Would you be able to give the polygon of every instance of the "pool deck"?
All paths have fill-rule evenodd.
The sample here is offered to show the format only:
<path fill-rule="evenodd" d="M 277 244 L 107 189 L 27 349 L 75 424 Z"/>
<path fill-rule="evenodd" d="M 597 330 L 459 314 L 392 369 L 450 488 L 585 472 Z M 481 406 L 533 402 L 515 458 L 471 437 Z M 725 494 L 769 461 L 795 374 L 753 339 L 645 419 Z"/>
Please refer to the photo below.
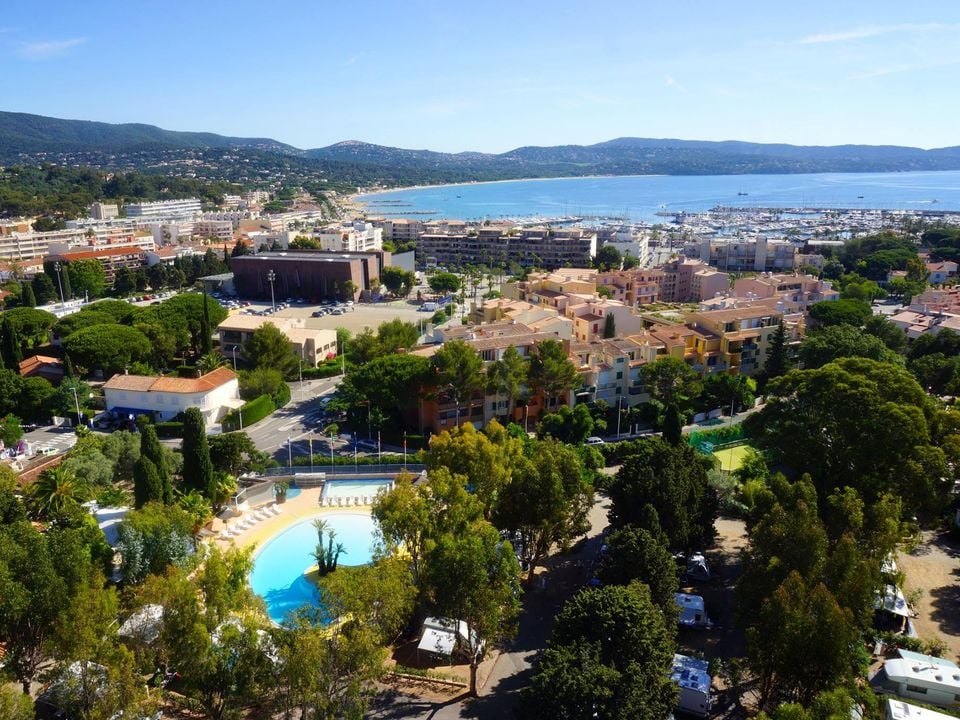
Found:
<path fill-rule="evenodd" d="M 264 542 L 288 527 L 302 520 L 320 516 L 327 513 L 346 513 L 369 514 L 370 506 L 321 507 L 319 501 L 321 488 L 308 488 L 302 490 L 298 496 L 288 499 L 281 505 L 283 509 L 280 515 L 260 521 L 236 537 L 215 540 L 222 547 L 233 545 L 239 548 L 244 548 L 252 545 L 261 546 Z M 238 521 L 233 519 L 231 525 Z"/>

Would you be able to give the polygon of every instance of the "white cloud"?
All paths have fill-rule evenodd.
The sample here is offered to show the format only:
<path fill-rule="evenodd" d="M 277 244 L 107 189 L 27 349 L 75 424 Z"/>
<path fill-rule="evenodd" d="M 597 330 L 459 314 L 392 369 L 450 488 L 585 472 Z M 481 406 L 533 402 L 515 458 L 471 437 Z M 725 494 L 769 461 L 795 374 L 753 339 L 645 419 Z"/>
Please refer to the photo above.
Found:
<path fill-rule="evenodd" d="M 688 92 L 686 87 L 675 79 L 672 75 L 666 75 L 664 79 L 664 83 L 665 87 L 675 88 L 677 90 L 684 93 Z"/>
<path fill-rule="evenodd" d="M 850 76 L 847 80 L 863 80 L 895 74 L 950 67 L 960 64 L 960 59 L 950 59 L 946 60 L 922 63 L 906 63 L 881 67 L 871 71 Z"/>
<path fill-rule="evenodd" d="M 898 33 L 916 33 L 955 32 L 960 31 L 960 24 L 930 23 L 926 24 L 899 24 L 882 26 L 878 25 L 865 26 L 841 32 L 815 34 L 799 39 L 794 43 L 801 45 L 831 43 L 871 38 L 877 36 Z"/>
<path fill-rule="evenodd" d="M 60 56 L 75 47 L 83 44 L 87 41 L 87 37 L 80 37 L 63 40 L 32 42 L 22 42 L 17 49 L 17 53 L 21 58 L 29 60 L 42 60 Z"/>

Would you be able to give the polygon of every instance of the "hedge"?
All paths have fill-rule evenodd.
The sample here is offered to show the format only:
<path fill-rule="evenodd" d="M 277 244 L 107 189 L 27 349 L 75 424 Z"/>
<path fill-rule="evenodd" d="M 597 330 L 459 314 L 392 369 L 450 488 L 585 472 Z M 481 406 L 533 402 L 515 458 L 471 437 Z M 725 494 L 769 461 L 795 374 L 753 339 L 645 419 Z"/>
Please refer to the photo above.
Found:
<path fill-rule="evenodd" d="M 726 425 L 715 429 L 694 431 L 690 433 L 689 438 L 690 445 L 696 448 L 704 441 L 717 445 L 725 444 L 746 439 L 745 426 L 741 423 L 734 425 Z"/>
<path fill-rule="evenodd" d="M 222 421 L 223 431 L 231 431 L 240 429 L 241 425 L 240 421 L 242 417 L 242 426 L 246 427 L 266 417 L 277 409 L 273 399 L 269 394 L 264 394 L 244 404 L 239 410 L 230 412 Z"/>
<path fill-rule="evenodd" d="M 155 426 L 158 437 L 165 438 L 183 438 L 183 423 L 176 421 L 167 421 L 158 423 Z"/>
<path fill-rule="evenodd" d="M 304 379 L 319 379 L 337 376 L 341 374 L 344 364 L 340 357 L 329 360 L 326 360 L 316 367 L 304 367 L 302 370 L 302 375 Z M 347 362 L 346 367 L 348 373 L 352 368 L 351 363 Z"/>
<path fill-rule="evenodd" d="M 272 401 L 274 405 L 270 412 L 271 412 L 277 408 L 285 406 L 291 400 L 291 393 L 289 385 L 285 382 L 282 382 L 272 397 Z M 244 421 L 246 425 L 246 415 L 244 415 Z"/>
<path fill-rule="evenodd" d="M 404 454 L 383 453 L 381 459 L 374 455 L 358 456 L 354 459 L 353 455 L 335 455 L 333 459 L 333 466 L 348 466 L 355 465 L 359 466 L 384 464 L 391 465 L 404 465 Z M 324 449 L 315 447 L 313 458 L 313 465 L 319 468 L 325 465 L 329 466 L 331 458 L 328 451 L 324 453 Z M 406 460 L 407 464 L 422 464 L 425 459 L 423 452 L 408 452 Z M 293 458 L 293 466 L 310 466 L 310 456 L 300 455 Z"/>

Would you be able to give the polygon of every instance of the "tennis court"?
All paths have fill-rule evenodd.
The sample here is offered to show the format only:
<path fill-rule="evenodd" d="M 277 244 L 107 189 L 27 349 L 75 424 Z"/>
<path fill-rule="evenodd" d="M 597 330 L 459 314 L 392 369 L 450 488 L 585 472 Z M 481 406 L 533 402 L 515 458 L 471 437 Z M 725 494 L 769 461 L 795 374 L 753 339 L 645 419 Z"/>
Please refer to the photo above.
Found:
<path fill-rule="evenodd" d="M 739 469 L 745 456 L 752 447 L 746 444 L 743 444 L 715 451 L 712 454 L 720 460 L 720 466 L 723 471 L 730 472 Z"/>

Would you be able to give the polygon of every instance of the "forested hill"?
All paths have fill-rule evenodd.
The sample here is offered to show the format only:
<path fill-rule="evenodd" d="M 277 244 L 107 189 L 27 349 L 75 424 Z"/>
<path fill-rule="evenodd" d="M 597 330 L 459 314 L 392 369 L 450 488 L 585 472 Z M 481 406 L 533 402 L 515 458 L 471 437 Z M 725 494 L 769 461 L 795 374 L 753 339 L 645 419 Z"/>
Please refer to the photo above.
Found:
<path fill-rule="evenodd" d="M 148 124 L 116 124 L 79 120 L 62 119 L 30 114 L 0 111 L 0 159 L 8 159 L 20 154 L 31 154 L 86 151 L 126 151 L 150 147 L 181 148 L 251 148 L 278 152 L 295 151 L 293 147 L 270 139 L 229 137 L 207 132 L 182 132 L 165 130 Z"/>
<path fill-rule="evenodd" d="M 19 164 L 45 162 L 66 165 L 89 165 L 104 168 L 174 173 L 177 165 L 189 160 L 190 172 L 209 170 L 217 179 L 245 182 L 293 172 L 309 177 L 315 173 L 335 183 L 397 185 L 585 175 L 669 174 L 680 175 L 825 172 L 873 172 L 960 169 L 960 146 L 928 150 L 899 146 L 802 146 L 731 141 L 720 142 L 624 137 L 592 145 L 526 146 L 499 154 L 473 152 L 451 153 L 396 148 L 351 140 L 305 151 L 269 138 L 239 138 L 201 132 L 175 132 L 144 124 L 115 124 L 61 119 L 0 111 L 0 163 Z"/>

